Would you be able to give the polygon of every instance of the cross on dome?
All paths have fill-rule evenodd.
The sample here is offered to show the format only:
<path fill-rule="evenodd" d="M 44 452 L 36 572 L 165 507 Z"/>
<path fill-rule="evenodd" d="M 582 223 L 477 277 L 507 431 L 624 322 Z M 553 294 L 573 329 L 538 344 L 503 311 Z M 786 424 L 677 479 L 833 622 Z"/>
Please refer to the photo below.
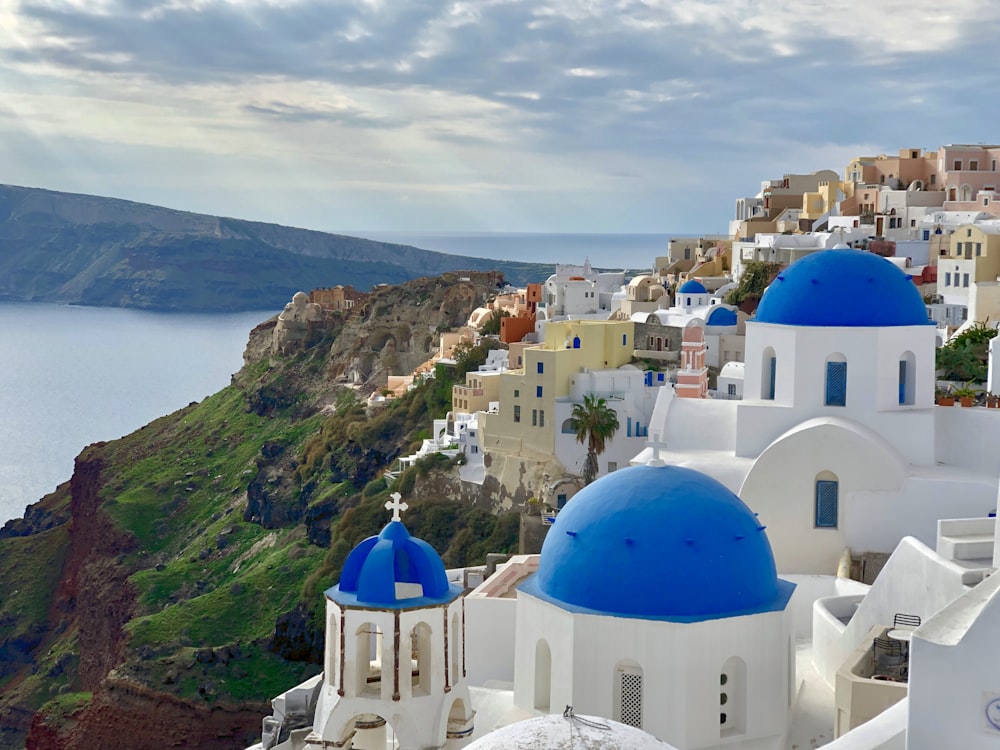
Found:
<path fill-rule="evenodd" d="M 392 501 L 387 501 L 384 506 L 385 508 L 393 511 L 392 521 L 401 521 L 400 513 L 408 509 L 408 504 L 404 502 L 401 502 L 401 494 L 397 492 L 390 494 Z"/>
<path fill-rule="evenodd" d="M 653 433 L 652 438 L 647 441 L 647 446 L 652 449 L 652 456 L 646 463 L 645 465 L 657 467 L 666 465 L 662 458 L 660 456 L 660 449 L 667 447 L 665 442 L 661 442 L 659 433 Z"/>

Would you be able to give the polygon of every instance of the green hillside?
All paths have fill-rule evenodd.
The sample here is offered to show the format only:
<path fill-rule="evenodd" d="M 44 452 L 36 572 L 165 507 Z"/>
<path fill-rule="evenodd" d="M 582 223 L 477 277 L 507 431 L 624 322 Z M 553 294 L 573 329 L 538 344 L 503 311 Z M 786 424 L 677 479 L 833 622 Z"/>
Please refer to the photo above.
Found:
<path fill-rule="evenodd" d="M 323 591 L 335 583 L 347 552 L 386 523 L 388 489 L 381 471 L 431 432 L 431 421 L 449 409 L 452 383 L 484 355 L 475 350 L 464 355 L 457 370 L 446 370 L 393 402 L 374 411 L 353 391 L 331 380 L 331 348 L 342 336 L 360 340 L 373 320 L 329 318 L 303 348 L 290 356 L 263 355 L 240 372 L 229 387 L 116 441 L 89 446 L 78 458 L 73 478 L 0 533 L 0 747 L 19 747 L 24 738 L 55 737 L 54 747 L 108 746 L 109 732 L 143 722 L 151 708 L 178 734 L 168 739 L 185 747 L 243 747 L 255 738 L 267 699 L 319 671 L 323 645 Z M 452 460 L 431 458 L 408 471 L 396 484 L 412 508 L 405 519 L 412 533 L 433 543 L 449 566 L 484 562 L 486 553 L 517 548 L 518 514 L 494 515 L 488 508 L 421 493 L 422 475 L 454 476 Z M 423 280 L 382 294 L 380 309 L 387 317 L 405 316 L 432 288 L 448 300 L 449 281 Z M 138 729 L 128 744 L 133 750 L 167 746 L 162 735 L 145 737 Z M 261 325 L 252 336 L 268 337 L 271 329 Z M 222 715 L 230 718 L 224 730 L 216 725 Z"/>

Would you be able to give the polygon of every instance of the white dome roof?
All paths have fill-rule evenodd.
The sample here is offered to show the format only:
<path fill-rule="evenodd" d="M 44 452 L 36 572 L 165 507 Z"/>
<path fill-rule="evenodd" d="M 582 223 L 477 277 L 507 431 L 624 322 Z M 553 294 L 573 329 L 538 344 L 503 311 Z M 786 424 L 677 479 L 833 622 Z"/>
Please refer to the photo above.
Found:
<path fill-rule="evenodd" d="M 466 750 L 676 750 L 672 747 L 642 730 L 603 718 L 586 716 L 565 717 L 558 714 L 553 714 L 520 721 L 492 732 L 467 746 Z"/>

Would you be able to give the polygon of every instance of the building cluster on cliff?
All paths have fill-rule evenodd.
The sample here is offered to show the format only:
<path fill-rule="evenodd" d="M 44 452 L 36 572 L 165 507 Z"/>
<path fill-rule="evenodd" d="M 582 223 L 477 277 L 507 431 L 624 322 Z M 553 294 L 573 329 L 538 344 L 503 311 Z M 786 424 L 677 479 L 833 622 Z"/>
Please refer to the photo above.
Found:
<path fill-rule="evenodd" d="M 1000 532 L 996 519 L 1000 472 L 1000 409 L 995 409 L 993 353 L 981 408 L 938 406 L 938 348 L 978 326 L 992 335 L 1000 274 L 1000 210 L 995 204 L 998 146 L 947 146 L 851 160 L 843 180 L 832 170 L 764 182 L 758 196 L 739 199 L 730 237 L 674 238 L 648 274 L 601 273 L 589 265 L 561 265 L 545 282 L 502 293 L 472 315 L 460 339 L 499 317 L 498 338 L 507 346 L 453 389 L 452 409 L 421 450 L 465 451 L 462 481 L 490 486 L 503 504 L 546 507 L 547 533 L 540 554 L 517 555 L 495 569 L 446 571 L 433 548 L 406 532 L 401 497 L 386 505 L 394 515 L 381 534 L 359 544 L 347 559 L 339 583 L 326 592 L 326 657 L 324 673 L 274 699 L 260 748 L 560 748 L 574 736 L 586 747 L 788 748 L 826 745 L 837 750 L 932 750 L 994 747 L 1000 738 L 1000 658 L 990 645 L 1000 619 Z M 614 412 L 618 426 L 600 452 L 596 482 L 584 483 L 589 452 L 579 439 L 578 408 L 596 399 Z"/>

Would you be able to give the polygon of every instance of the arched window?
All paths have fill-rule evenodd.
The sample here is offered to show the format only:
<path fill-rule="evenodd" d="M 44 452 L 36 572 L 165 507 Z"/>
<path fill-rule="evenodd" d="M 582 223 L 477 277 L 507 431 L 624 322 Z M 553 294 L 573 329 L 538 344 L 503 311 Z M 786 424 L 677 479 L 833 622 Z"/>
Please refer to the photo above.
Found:
<path fill-rule="evenodd" d="M 899 365 L 898 394 L 898 403 L 901 405 L 913 405 L 915 402 L 915 356 L 913 352 L 907 351 L 900 356 Z"/>
<path fill-rule="evenodd" d="M 537 641 L 535 652 L 534 709 L 545 712 L 550 710 L 551 696 L 551 651 L 545 639 Z"/>
<path fill-rule="evenodd" d="M 764 350 L 762 361 L 761 390 L 761 399 L 768 400 L 775 400 L 776 370 L 776 356 L 774 350 L 769 347 Z"/>
<path fill-rule="evenodd" d="M 572 417 L 565 419 L 561 427 L 561 432 L 564 434 L 575 434 L 575 430 Z"/>
<path fill-rule="evenodd" d="M 578 349 L 579 349 L 581 345 L 581 341 L 578 335 L 573 338 L 573 347 L 571 348 Z"/>
<path fill-rule="evenodd" d="M 831 472 L 825 471 L 817 475 L 815 483 L 815 520 L 814 524 L 816 528 L 837 528 L 839 511 L 839 482 L 836 475 Z"/>
<path fill-rule="evenodd" d="M 961 201 L 968 202 L 972 200 L 972 190 L 971 186 L 967 184 L 963 184 L 961 187 Z"/>
<path fill-rule="evenodd" d="M 720 736 L 725 737 L 743 734 L 746 732 L 747 700 L 747 691 L 746 664 L 740 657 L 732 656 L 724 663 L 720 671 L 719 688 Z"/>
<path fill-rule="evenodd" d="M 838 353 L 827 358 L 826 365 L 825 406 L 846 406 L 847 378 L 847 366 L 846 357 Z"/>
<path fill-rule="evenodd" d="M 614 672 L 614 700 L 613 717 L 615 721 L 641 729 L 643 725 L 643 670 L 639 665 L 633 662 L 627 661 L 616 664 Z"/>
<path fill-rule="evenodd" d="M 431 636 L 432 632 L 430 626 L 424 622 L 419 622 L 410 632 L 411 655 L 410 659 L 411 669 L 411 687 L 413 696 L 429 695 L 431 687 L 431 661 L 432 649 Z"/>
<path fill-rule="evenodd" d="M 357 696 L 379 697 L 381 692 L 382 663 L 383 659 L 383 635 L 381 629 L 373 623 L 368 622 L 361 625 L 355 633 L 356 691 Z"/>

